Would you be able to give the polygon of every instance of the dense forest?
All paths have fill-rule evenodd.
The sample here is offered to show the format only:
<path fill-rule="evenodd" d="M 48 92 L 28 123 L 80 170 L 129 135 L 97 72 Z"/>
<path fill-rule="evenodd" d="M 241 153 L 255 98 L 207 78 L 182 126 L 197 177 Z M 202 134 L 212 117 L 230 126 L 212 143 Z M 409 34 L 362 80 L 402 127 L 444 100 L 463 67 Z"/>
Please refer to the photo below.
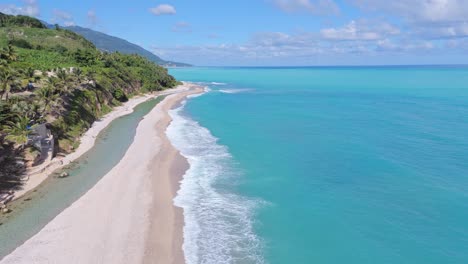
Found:
<path fill-rule="evenodd" d="M 30 141 L 34 133 L 34 126 L 45 125 L 51 132 L 55 142 L 55 153 L 67 153 L 73 151 L 78 145 L 80 135 L 89 128 L 94 121 L 136 94 L 161 90 L 175 86 L 177 82 L 165 69 L 140 56 L 101 52 L 89 41 L 75 33 L 57 26 L 53 29 L 46 28 L 39 20 L 24 16 L 11 16 L 0 13 L 0 175 L 5 179 L 33 164 L 39 158 L 40 152 Z"/>

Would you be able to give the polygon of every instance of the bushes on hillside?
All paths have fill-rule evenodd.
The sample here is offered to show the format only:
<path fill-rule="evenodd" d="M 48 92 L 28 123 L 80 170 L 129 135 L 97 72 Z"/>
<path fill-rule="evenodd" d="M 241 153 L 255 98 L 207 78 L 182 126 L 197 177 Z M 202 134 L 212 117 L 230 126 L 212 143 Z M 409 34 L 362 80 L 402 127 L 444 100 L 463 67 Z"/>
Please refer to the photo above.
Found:
<path fill-rule="evenodd" d="M 27 40 L 23 39 L 14 39 L 9 42 L 14 46 L 15 46 L 19 48 L 29 49 L 33 49 L 33 47 Z"/>
<path fill-rule="evenodd" d="M 54 29 L 33 29 L 18 28 L 14 30 L 22 33 L 10 41 L 0 42 L 0 63 L 13 74 L 5 75 L 4 79 L 8 90 L 4 91 L 0 89 L 0 93 L 10 92 L 14 93 L 23 89 L 31 83 L 33 95 L 29 96 L 20 95 L 10 98 L 6 105 L 0 105 L 0 126 L 12 118 L 8 113 L 15 113 L 14 122 L 20 116 L 28 117 L 33 123 L 44 122 L 48 119 L 51 124 L 52 132 L 56 137 L 60 149 L 64 151 L 70 151 L 76 140 L 94 121 L 104 114 L 108 113 L 112 107 L 128 100 L 131 96 L 142 92 L 157 91 L 177 85 L 176 80 L 168 74 L 167 70 L 138 55 L 127 55 L 119 53 L 108 53 L 100 51 L 82 37 L 64 29 L 54 32 L 63 41 L 57 42 L 57 38 L 44 38 Z M 0 130 L 0 145 L 6 134 Z M 0 21 L 6 22 L 0 14 Z M 30 23 L 19 19 L 20 23 Z M 43 87 L 36 91 L 34 87 Z M 0 71 L 7 74 L 6 70 Z"/>
<path fill-rule="evenodd" d="M 113 93 L 114 98 L 119 101 L 121 102 L 125 102 L 128 101 L 128 98 L 125 93 L 121 88 L 117 88 Z"/>
<path fill-rule="evenodd" d="M 45 29 L 46 28 L 44 24 L 40 21 L 37 19 L 31 17 L 19 15 L 17 16 L 8 15 L 1 13 L 0 14 L 0 27 L 13 26 L 31 27 L 34 28 L 41 28 Z"/>

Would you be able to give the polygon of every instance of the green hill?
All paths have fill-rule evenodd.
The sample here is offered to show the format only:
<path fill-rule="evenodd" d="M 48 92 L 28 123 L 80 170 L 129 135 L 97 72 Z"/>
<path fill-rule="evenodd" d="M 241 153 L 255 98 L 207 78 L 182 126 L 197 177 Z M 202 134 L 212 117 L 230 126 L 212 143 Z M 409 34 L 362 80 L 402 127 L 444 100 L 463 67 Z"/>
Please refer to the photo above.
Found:
<path fill-rule="evenodd" d="M 117 51 L 126 54 L 137 54 L 146 58 L 160 65 L 167 66 L 187 67 L 192 65 L 187 64 L 169 61 L 165 61 L 151 52 L 137 45 L 120 38 L 112 36 L 96 31 L 90 29 L 77 26 L 74 26 L 65 28 L 79 34 L 84 37 L 90 41 L 99 49 L 104 51 L 113 52 Z"/>
<path fill-rule="evenodd" d="M 94 44 L 78 34 L 62 28 L 47 29 L 38 19 L 21 16 L 11 16 L 0 13 L 0 187 L 4 175 L 15 174 L 11 171 L 4 171 L 8 164 L 17 164 L 11 160 L 23 159 L 25 164 L 35 163 L 39 158 L 37 149 L 30 142 L 32 132 L 31 128 L 39 124 L 47 124 L 53 134 L 57 153 L 73 151 L 79 143 L 79 136 L 90 127 L 93 122 L 136 94 L 161 90 L 176 86 L 177 82 L 166 69 L 143 57 L 135 54 L 131 55 L 118 52 L 104 52 L 96 48 Z"/>
<path fill-rule="evenodd" d="M 0 13 L 0 27 L 15 26 L 33 27 L 36 28 L 45 28 L 45 27 L 41 21 L 37 20 L 37 19 L 26 16 L 19 15 L 17 16 L 5 15 L 7 14 Z"/>

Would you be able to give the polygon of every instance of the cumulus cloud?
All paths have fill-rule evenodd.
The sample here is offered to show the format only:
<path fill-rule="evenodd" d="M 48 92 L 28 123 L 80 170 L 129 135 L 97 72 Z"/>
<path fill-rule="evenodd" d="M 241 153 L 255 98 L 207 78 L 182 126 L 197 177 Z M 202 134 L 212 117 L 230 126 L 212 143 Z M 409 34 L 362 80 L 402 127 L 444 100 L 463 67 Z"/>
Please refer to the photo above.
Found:
<path fill-rule="evenodd" d="M 322 15 L 339 14 L 339 8 L 337 4 L 332 0 L 272 0 L 273 4 L 281 10 L 285 12 L 292 13 L 306 12 L 311 13 L 317 15 Z"/>
<path fill-rule="evenodd" d="M 36 17 L 40 15 L 40 12 L 38 4 L 36 0 L 23 0 L 24 5 L 23 6 L 19 6 L 12 4 L 7 5 L 5 4 L 0 4 L 0 12 L 13 15 L 24 15 Z"/>
<path fill-rule="evenodd" d="M 293 34 L 289 34 L 282 32 L 266 32 L 253 34 L 250 39 L 244 43 L 238 44 L 214 44 L 198 46 L 192 46 L 186 45 L 166 47 L 152 46 L 153 50 L 156 54 L 186 62 L 188 57 L 196 64 L 201 61 L 206 64 L 221 65 L 225 62 L 243 64 L 255 62 L 260 65 L 273 61 L 280 63 L 286 63 L 290 61 L 302 61 L 306 64 L 317 57 L 356 56 L 360 58 L 373 57 L 384 54 L 404 54 L 408 52 L 419 53 L 427 53 L 438 48 L 429 41 L 414 40 L 399 35 L 399 30 L 392 26 L 387 26 L 383 31 L 368 33 L 354 33 L 346 36 L 344 41 L 338 41 L 334 38 L 331 39 L 320 32 L 304 32 Z M 358 21 L 350 24 L 359 25 Z"/>
<path fill-rule="evenodd" d="M 153 8 L 150 8 L 150 12 L 157 16 L 164 15 L 172 15 L 176 14 L 176 9 L 172 6 L 168 4 L 162 4 L 158 6 Z"/>
<path fill-rule="evenodd" d="M 51 21 L 52 23 L 61 24 L 67 26 L 73 26 L 75 25 L 73 17 L 71 14 L 62 10 L 56 9 L 54 9 L 53 12 L 53 16 Z"/>
<path fill-rule="evenodd" d="M 371 22 L 363 20 L 356 21 L 353 20 L 341 28 L 326 28 L 321 30 L 320 32 L 323 38 L 327 40 L 339 40 L 343 41 L 350 40 L 379 40 L 391 35 L 396 35 L 400 33 L 400 30 L 390 24 L 382 22 Z"/>
<path fill-rule="evenodd" d="M 375 50 L 378 52 L 401 52 L 399 53 L 415 52 L 419 53 L 429 51 L 435 48 L 434 44 L 429 41 L 422 41 L 418 40 L 416 41 L 412 40 L 408 40 L 408 39 L 400 41 L 400 43 L 397 43 L 389 39 L 385 39 L 383 40 L 379 40 L 376 44 Z"/>
<path fill-rule="evenodd" d="M 53 10 L 54 19 L 65 20 L 69 20 L 73 19 L 72 15 L 64 11 L 56 9 Z"/>
<path fill-rule="evenodd" d="M 468 51 L 468 39 L 464 38 L 466 39 L 452 39 L 448 40 L 445 44 L 445 47 L 452 50 L 461 50 Z"/>
<path fill-rule="evenodd" d="M 349 0 L 363 10 L 379 13 L 383 15 L 401 18 L 416 35 L 422 38 L 434 39 L 441 38 L 455 38 L 467 36 L 468 10 L 468 1 L 464 0 L 394 0 L 390 1 L 386 0 Z"/>
<path fill-rule="evenodd" d="M 191 33 L 192 31 L 191 25 L 189 23 L 182 21 L 178 22 L 170 29 L 174 32 L 183 33 Z"/>
<path fill-rule="evenodd" d="M 350 0 L 363 9 L 385 12 L 398 16 L 402 16 L 413 21 L 429 21 L 434 22 L 458 21 L 462 21 L 466 20 L 466 15 L 468 12 L 468 1 L 464 0 L 395 0 L 391 1 L 385 0 Z"/>
<path fill-rule="evenodd" d="M 414 26 L 413 32 L 415 35 L 425 39 L 433 39 L 456 38 L 463 38 L 468 37 L 468 22 L 464 21 L 465 22 L 456 23 L 440 24 L 428 26 Z"/>

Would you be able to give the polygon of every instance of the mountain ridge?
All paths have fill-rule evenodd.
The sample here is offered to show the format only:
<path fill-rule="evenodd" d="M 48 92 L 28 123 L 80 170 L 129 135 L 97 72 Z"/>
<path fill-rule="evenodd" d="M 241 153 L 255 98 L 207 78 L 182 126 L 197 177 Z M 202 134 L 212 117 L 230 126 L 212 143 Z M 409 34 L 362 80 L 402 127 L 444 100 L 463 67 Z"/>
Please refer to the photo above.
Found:
<path fill-rule="evenodd" d="M 79 26 L 69 26 L 64 28 L 74 32 L 81 35 L 87 39 L 95 45 L 99 49 L 103 51 L 112 52 L 120 52 L 126 54 L 137 54 L 142 56 L 162 66 L 169 67 L 189 67 L 193 65 L 183 63 L 163 60 L 158 56 L 136 44 L 130 42 L 124 39 L 106 34 L 95 30 Z"/>

